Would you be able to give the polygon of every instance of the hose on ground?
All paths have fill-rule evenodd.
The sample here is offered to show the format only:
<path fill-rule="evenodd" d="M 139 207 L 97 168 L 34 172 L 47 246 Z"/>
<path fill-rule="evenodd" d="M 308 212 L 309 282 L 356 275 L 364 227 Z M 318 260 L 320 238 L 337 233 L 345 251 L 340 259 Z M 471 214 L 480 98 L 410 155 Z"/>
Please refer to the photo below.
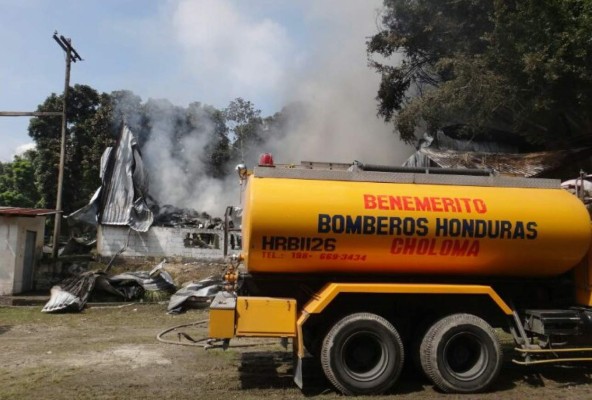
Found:
<path fill-rule="evenodd" d="M 163 338 L 163 336 L 171 332 L 181 328 L 190 327 L 195 327 L 199 326 L 208 322 L 207 318 L 206 320 L 202 320 L 191 323 L 183 324 L 171 327 L 164 330 L 157 334 L 156 339 L 161 343 L 178 345 L 185 346 L 200 346 L 204 347 L 207 346 L 208 337 L 204 337 L 195 339 L 188 334 L 184 332 L 177 332 L 177 341 L 169 340 Z M 228 346 L 233 348 L 252 347 L 264 345 L 269 343 L 247 343 L 245 344 L 230 346 Z M 181 337 L 186 339 L 190 342 L 182 342 Z"/>
<path fill-rule="evenodd" d="M 207 319 L 187 324 L 183 324 L 171 327 L 164 330 L 159 333 L 156 337 L 157 340 L 162 343 L 179 345 L 186 346 L 197 346 L 204 342 L 208 339 L 207 337 L 203 338 L 195 339 L 183 332 L 178 332 L 178 341 L 175 341 L 163 339 L 163 336 L 170 332 L 174 331 L 180 328 L 188 327 L 193 326 L 198 326 L 204 324 L 208 322 Z M 189 343 L 180 341 L 182 335 L 184 337 L 191 342 Z"/>

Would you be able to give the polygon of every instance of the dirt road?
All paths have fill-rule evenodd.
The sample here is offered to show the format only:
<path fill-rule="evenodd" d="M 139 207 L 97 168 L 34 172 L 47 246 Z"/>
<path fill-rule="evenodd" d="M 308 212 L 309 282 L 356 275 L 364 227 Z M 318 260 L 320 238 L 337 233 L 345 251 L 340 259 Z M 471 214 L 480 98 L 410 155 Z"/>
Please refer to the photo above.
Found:
<path fill-rule="evenodd" d="M 203 399 L 302 399 L 313 396 L 320 399 L 344 399 L 325 384 L 303 392 L 292 383 L 291 352 L 282 348 L 276 340 L 234 340 L 227 351 L 169 345 L 156 342 L 155 335 L 167 327 L 207 319 L 206 311 L 194 310 L 182 315 L 172 316 L 165 314 L 166 305 L 130 305 L 119 308 L 90 308 L 79 314 L 43 315 L 38 307 L 0 308 L 0 399 Z M 569 368 L 550 367 L 524 368 L 507 363 L 492 393 L 467 396 L 446 395 L 436 392 L 427 381 L 406 371 L 393 392 L 400 399 L 523 399 L 527 398 L 592 399 L 592 368 L 580 365 Z M 193 337 L 206 336 L 206 327 L 185 330 Z M 387 398 L 392 396 L 379 396 L 371 399 Z"/>

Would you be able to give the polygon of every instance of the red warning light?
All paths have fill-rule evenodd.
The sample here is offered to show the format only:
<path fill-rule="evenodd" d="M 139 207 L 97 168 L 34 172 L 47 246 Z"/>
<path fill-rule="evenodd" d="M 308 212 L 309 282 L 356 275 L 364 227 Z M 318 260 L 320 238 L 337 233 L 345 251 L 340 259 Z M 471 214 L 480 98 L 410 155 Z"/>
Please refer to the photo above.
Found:
<path fill-rule="evenodd" d="M 274 165 L 273 158 L 271 153 L 264 153 L 260 155 L 259 162 L 258 166 L 273 167 Z"/>

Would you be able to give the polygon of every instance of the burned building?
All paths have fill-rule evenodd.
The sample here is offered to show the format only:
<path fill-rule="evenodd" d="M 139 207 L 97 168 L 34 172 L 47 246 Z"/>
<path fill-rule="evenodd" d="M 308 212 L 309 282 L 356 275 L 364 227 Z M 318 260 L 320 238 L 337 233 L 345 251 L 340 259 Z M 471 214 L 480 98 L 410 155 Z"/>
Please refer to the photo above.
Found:
<path fill-rule="evenodd" d="M 125 125 L 115 146 L 106 150 L 101 160 L 101 178 L 102 184 L 88 206 L 67 217 L 77 224 L 87 224 L 96 226 L 97 251 L 100 256 L 110 258 L 116 255 L 123 257 L 176 257 L 186 259 L 220 259 L 224 257 L 226 240 L 236 239 L 235 235 L 225 236 L 221 219 L 212 219 L 205 214 L 200 214 L 193 210 L 158 204 L 149 191 L 149 180 L 145 171 L 140 151 L 133 133 Z M 232 247 L 230 242 L 226 248 L 237 248 L 237 240 Z"/>
<path fill-rule="evenodd" d="M 224 235 L 222 230 L 197 229 L 178 227 L 152 227 L 146 232 L 133 232 L 127 229 L 115 226 L 100 225 L 98 230 L 97 245 L 98 252 L 101 256 L 110 257 L 120 253 L 124 257 L 178 257 L 186 259 L 218 259 L 223 258 L 223 241 Z M 196 241 L 194 243 L 192 237 L 196 237 Z M 195 246 L 197 242 L 201 243 Z"/>

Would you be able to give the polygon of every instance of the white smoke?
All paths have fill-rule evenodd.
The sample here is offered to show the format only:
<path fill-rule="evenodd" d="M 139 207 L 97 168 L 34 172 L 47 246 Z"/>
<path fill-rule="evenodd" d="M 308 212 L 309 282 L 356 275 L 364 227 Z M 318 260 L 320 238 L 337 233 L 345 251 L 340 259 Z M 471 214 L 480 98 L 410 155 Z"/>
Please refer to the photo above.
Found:
<path fill-rule="evenodd" d="M 414 150 L 401 143 L 388 125 L 376 116 L 379 75 L 368 67 L 365 41 L 377 32 L 378 16 L 382 1 L 335 0 L 290 2 L 264 2 L 246 3 L 229 0 L 179 0 L 172 2 L 172 36 L 183 53 L 184 69 L 190 71 L 186 89 L 193 92 L 196 99 L 222 108 L 238 96 L 252 101 L 259 107 L 258 101 L 272 102 L 276 110 L 293 102 L 303 105 L 305 118 L 291 122 L 287 135 L 272 137 L 261 147 L 260 152 L 272 152 L 277 163 L 297 163 L 301 161 L 363 162 L 377 164 L 400 165 Z M 191 135 L 179 143 L 175 143 L 173 125 L 169 120 L 153 125 L 152 137 L 143 150 L 147 163 L 158 167 L 151 168 L 151 190 L 161 202 L 221 215 L 225 206 L 238 203 L 236 178 L 232 177 L 227 184 L 204 176 L 202 158 L 208 134 Z M 308 31 L 301 35 L 307 38 L 306 44 L 298 41 L 289 18 L 276 18 L 281 7 L 296 9 L 294 18 L 303 18 L 296 23 Z M 185 148 L 181 156 L 171 157 L 172 149 L 180 144 Z"/>
<path fill-rule="evenodd" d="M 402 164 L 414 150 L 400 141 L 393 132 L 392 125 L 385 124 L 382 119 L 377 118 L 377 103 L 375 99 L 379 84 L 379 75 L 368 67 L 366 55 L 366 40 L 377 32 L 377 21 L 381 1 L 332 0 L 312 3 L 308 17 L 312 24 L 325 24 L 326 28 L 316 39 L 312 50 L 314 63 L 310 68 L 300 71 L 285 92 L 286 102 L 297 101 L 306 104 L 307 116 L 286 138 L 270 142 L 270 150 L 276 154 L 276 159 L 297 162 L 302 160 L 348 162 L 359 160 L 367 163 L 397 165 Z"/>
<path fill-rule="evenodd" d="M 260 150 L 273 152 L 278 162 L 296 163 L 302 160 L 349 161 L 356 159 L 370 163 L 400 164 L 412 153 L 413 149 L 399 142 L 390 125 L 377 118 L 376 98 L 380 76 L 368 67 L 366 55 L 366 40 L 377 32 L 382 0 L 361 1 L 349 0 L 300 1 L 297 6 L 288 2 L 255 2 L 246 7 L 238 1 L 224 0 L 180 0 L 175 4 L 173 28 L 177 39 L 185 52 L 184 58 L 195 73 L 195 81 L 214 80 L 215 93 L 207 94 L 217 99 L 225 92 L 229 101 L 238 96 L 257 102 L 262 94 L 274 100 L 278 109 L 294 101 L 304 105 L 307 117 L 286 136 L 269 142 Z M 280 9 L 291 9 L 295 10 L 293 18 L 302 18 L 296 23 L 306 32 L 294 32 L 289 29 L 294 21 L 271 18 Z M 298 42 L 297 34 L 310 38 L 304 43 Z"/>
<path fill-rule="evenodd" d="M 227 0 L 181 0 L 176 3 L 173 13 L 173 35 L 183 51 L 184 66 L 192 85 L 198 89 L 207 90 L 208 103 L 216 103 L 222 101 L 226 103 L 237 97 L 252 99 L 254 93 L 272 93 L 284 82 L 288 74 L 288 61 L 293 55 L 291 41 L 282 25 L 267 17 L 257 18 L 249 14 L 247 9 L 239 9 L 239 2 Z"/>
<path fill-rule="evenodd" d="M 182 208 L 190 208 L 219 217 L 223 215 L 226 206 L 238 203 L 238 189 L 235 178 L 233 183 L 212 178 L 206 175 L 204 161 L 206 147 L 215 133 L 210 117 L 202 108 L 197 109 L 193 108 L 194 116 L 198 121 L 201 129 L 192 131 L 181 137 L 176 137 L 175 112 L 174 108 L 157 107 L 152 114 L 147 114 L 152 123 L 149 139 L 142 147 L 142 155 L 150 178 L 150 193 L 162 205 L 167 204 Z"/>

